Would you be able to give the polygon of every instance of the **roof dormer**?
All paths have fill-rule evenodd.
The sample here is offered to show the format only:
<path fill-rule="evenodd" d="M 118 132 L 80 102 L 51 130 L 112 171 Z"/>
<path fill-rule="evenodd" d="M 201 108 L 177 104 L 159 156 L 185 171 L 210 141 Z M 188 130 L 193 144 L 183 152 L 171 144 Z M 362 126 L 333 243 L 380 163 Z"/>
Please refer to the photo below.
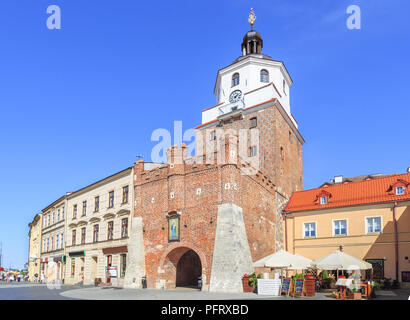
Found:
<path fill-rule="evenodd" d="M 398 196 L 407 194 L 408 192 L 408 186 L 410 183 L 404 180 L 400 179 L 399 178 L 396 182 L 389 186 L 389 188 L 385 191 L 392 195 L 398 195 Z"/>
<path fill-rule="evenodd" d="M 320 205 L 324 205 L 328 204 L 330 199 L 332 198 L 332 194 L 324 190 L 321 190 L 316 196 L 315 203 Z"/>

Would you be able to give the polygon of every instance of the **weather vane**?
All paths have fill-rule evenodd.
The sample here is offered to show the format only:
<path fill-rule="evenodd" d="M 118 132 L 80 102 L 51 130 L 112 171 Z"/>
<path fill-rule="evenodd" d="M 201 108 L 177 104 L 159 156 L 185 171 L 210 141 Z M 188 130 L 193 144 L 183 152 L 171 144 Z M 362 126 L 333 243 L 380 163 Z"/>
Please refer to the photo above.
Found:
<path fill-rule="evenodd" d="M 252 7 L 249 15 L 248 22 L 250 23 L 251 29 L 252 30 L 253 30 L 253 26 L 256 19 L 256 16 L 253 10 L 253 9 Z"/>

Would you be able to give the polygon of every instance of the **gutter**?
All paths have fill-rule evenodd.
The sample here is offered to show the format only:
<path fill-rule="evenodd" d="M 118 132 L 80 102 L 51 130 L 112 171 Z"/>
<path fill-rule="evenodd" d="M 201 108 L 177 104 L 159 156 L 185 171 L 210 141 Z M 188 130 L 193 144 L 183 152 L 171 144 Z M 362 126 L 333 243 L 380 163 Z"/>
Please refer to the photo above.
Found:
<path fill-rule="evenodd" d="M 288 251 L 288 243 L 287 228 L 287 213 L 285 212 L 283 212 L 284 216 L 285 224 L 285 251 Z"/>
<path fill-rule="evenodd" d="M 397 200 L 393 205 L 393 220 L 394 228 L 395 246 L 395 269 L 396 281 L 400 280 L 399 279 L 399 260 L 398 262 L 399 256 L 398 237 L 398 226 L 396 216 Z"/>

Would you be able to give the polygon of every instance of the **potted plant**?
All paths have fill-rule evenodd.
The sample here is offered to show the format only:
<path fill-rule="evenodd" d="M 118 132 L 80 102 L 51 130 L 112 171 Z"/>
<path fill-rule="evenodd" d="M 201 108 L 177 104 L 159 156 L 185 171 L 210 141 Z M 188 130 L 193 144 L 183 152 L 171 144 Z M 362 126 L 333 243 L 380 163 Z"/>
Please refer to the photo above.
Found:
<path fill-rule="evenodd" d="M 375 281 L 376 282 L 373 282 L 371 286 L 371 290 L 370 297 L 372 298 L 376 298 L 376 290 L 380 290 L 381 286 L 379 282 Z"/>
<path fill-rule="evenodd" d="M 349 299 L 357 300 L 361 300 L 361 292 L 356 288 L 354 288 L 350 290 L 349 295 L 348 294 Z"/>
<path fill-rule="evenodd" d="M 361 292 L 358 288 L 355 281 L 353 279 L 351 286 L 348 296 L 349 299 L 357 300 L 361 300 Z"/>
<path fill-rule="evenodd" d="M 391 289 L 392 284 L 391 282 L 391 278 L 384 278 L 383 284 L 382 287 L 383 289 L 387 289 L 387 290 Z"/>
<path fill-rule="evenodd" d="M 253 288 L 253 292 L 257 293 L 257 280 L 261 278 L 261 274 L 252 273 L 250 278 L 249 279 L 249 285 Z"/>
<path fill-rule="evenodd" d="M 254 290 L 255 289 L 250 286 L 250 281 L 249 281 L 251 277 L 250 275 L 246 274 L 245 274 L 242 279 L 243 287 L 243 292 L 249 293 L 247 292 L 253 292 Z"/>

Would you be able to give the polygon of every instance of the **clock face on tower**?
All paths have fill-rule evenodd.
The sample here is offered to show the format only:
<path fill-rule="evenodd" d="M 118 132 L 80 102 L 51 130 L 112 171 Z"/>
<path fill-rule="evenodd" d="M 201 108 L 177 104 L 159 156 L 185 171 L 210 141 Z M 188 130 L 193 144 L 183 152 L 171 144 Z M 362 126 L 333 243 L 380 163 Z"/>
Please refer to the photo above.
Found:
<path fill-rule="evenodd" d="M 236 90 L 232 92 L 229 98 L 229 102 L 232 103 L 239 101 L 241 99 L 242 93 L 240 90 Z"/>

